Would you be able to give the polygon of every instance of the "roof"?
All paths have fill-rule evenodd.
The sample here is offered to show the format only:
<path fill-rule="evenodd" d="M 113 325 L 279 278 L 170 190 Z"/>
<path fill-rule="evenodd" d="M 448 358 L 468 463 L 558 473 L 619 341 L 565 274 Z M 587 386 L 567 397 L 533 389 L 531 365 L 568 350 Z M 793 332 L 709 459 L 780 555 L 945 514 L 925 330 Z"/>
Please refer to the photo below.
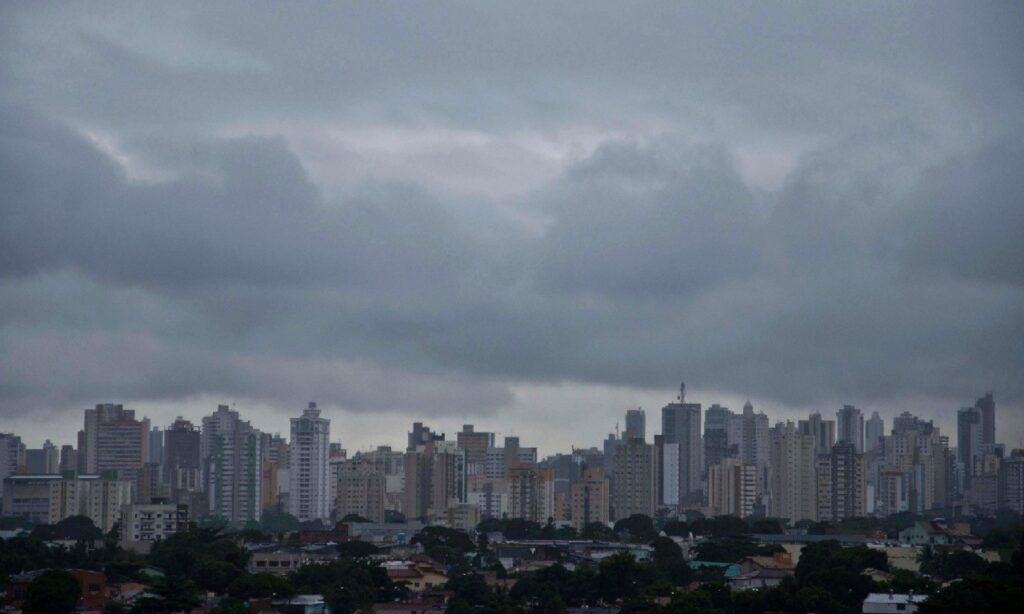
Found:
<path fill-rule="evenodd" d="M 912 602 L 916 604 L 925 601 L 929 595 L 917 594 L 919 595 L 908 594 L 886 593 L 870 593 L 864 601 L 865 604 L 900 603 L 906 604 Z"/>
<path fill-rule="evenodd" d="M 795 569 L 796 566 L 789 557 L 759 556 L 747 556 L 742 561 L 748 561 L 764 569 L 775 569 L 791 571 Z"/>

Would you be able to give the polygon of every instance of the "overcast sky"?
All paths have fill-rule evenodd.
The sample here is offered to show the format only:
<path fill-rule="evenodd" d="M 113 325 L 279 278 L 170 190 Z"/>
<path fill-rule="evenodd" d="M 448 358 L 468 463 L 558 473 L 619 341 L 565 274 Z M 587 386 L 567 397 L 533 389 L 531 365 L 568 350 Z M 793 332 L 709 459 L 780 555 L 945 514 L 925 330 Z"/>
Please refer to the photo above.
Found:
<path fill-rule="evenodd" d="M 164 427 L 179 413 L 195 420 L 227 401 L 266 431 L 283 431 L 308 400 L 318 401 L 350 451 L 381 443 L 401 445 L 413 418 L 450 430 L 466 420 L 540 446 L 543 452 L 598 444 L 630 406 L 648 409 L 648 433 L 684 378 L 692 401 L 740 406 L 748 397 L 774 421 L 851 403 L 887 418 L 909 408 L 951 430 L 955 411 L 988 390 L 996 392 L 1000 438 L 1016 448 L 1024 435 L 1024 13 L 1022 3 L 638 3 L 617 1 L 569 3 L 145 3 L 0 3 L 0 429 L 21 433 L 30 445 L 72 442 L 86 406 L 121 401 Z"/>

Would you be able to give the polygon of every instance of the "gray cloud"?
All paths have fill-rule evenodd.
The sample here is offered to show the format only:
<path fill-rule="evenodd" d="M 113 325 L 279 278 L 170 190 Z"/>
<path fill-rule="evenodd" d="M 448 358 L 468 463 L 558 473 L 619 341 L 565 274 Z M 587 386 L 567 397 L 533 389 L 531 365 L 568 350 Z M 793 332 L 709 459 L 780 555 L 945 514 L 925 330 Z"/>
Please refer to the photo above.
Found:
<path fill-rule="evenodd" d="M 787 7 L 603 6 L 538 6 L 535 14 L 467 3 L 450 12 L 381 6 L 240 10 L 175 5 L 154 13 L 131 5 L 83 9 L 5 5 L 0 13 L 0 285 L 0 412 L 71 408 L 112 398 L 161 401 L 221 395 L 290 407 L 310 397 L 363 413 L 394 410 L 440 417 L 501 411 L 516 385 L 566 381 L 653 388 L 672 385 L 681 375 L 710 389 L 796 407 L 853 399 L 898 407 L 909 398 L 949 399 L 950 408 L 988 387 L 1015 416 L 1024 404 L 1024 351 L 1014 342 L 1024 324 L 1022 148 L 1023 62 L 1020 7 L 900 4 L 882 11 L 853 6 L 791 13 Z"/>

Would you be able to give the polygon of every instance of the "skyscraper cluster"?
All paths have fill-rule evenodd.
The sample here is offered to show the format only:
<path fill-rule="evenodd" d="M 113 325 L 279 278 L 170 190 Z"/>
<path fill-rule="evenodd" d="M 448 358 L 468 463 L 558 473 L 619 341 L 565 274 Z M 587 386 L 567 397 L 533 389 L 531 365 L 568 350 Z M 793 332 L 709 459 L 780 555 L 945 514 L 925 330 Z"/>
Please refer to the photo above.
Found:
<path fill-rule="evenodd" d="M 581 528 L 592 522 L 605 523 L 634 515 L 677 514 L 696 509 L 708 515 L 767 516 L 797 521 L 840 521 L 846 518 L 901 513 L 993 513 L 1002 507 L 1024 513 L 1024 450 L 1009 452 L 995 441 L 995 400 L 990 392 L 958 411 L 955 443 L 931 422 L 905 412 L 893 417 L 889 431 L 877 410 L 867 420 L 861 408 L 848 404 L 836 409 L 833 418 L 817 411 L 800 420 L 774 423 L 748 401 L 738 413 L 716 403 L 705 408 L 688 398 L 683 384 L 676 398 L 660 409 L 660 431 L 648 438 L 646 413 L 641 407 L 625 411 L 625 432 L 610 434 L 601 447 L 579 448 L 538 459 L 537 449 L 467 424 L 452 438 L 417 421 L 408 432 L 404 451 L 384 446 L 349 457 L 339 443 L 331 441 L 331 422 L 313 402 L 291 417 L 289 437 L 261 432 L 232 407 L 221 405 L 195 423 L 180 416 L 162 430 L 118 404 L 101 404 L 85 410 L 77 447 L 46 441 L 40 449 L 27 449 L 17 435 L 0 432 L 0 482 L 4 515 L 27 516 L 41 523 L 83 513 L 108 530 L 122 506 L 164 501 L 194 518 L 210 517 L 239 525 L 260 519 L 268 511 L 287 512 L 300 521 L 332 521 L 354 516 L 377 522 L 400 517 L 464 526 L 486 518 L 519 518 L 539 523 L 558 520 Z M 132 513 L 144 518 L 148 508 L 134 507 Z"/>

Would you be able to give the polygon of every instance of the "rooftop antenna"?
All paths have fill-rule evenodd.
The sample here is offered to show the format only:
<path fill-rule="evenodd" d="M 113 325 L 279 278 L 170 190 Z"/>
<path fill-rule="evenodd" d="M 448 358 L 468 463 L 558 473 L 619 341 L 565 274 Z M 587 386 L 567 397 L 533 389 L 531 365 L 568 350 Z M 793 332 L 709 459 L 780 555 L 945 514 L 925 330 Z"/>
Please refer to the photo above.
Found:
<path fill-rule="evenodd" d="M 678 399 L 681 404 L 685 402 L 685 382 L 683 381 L 680 385 L 680 393 L 678 397 Z"/>

